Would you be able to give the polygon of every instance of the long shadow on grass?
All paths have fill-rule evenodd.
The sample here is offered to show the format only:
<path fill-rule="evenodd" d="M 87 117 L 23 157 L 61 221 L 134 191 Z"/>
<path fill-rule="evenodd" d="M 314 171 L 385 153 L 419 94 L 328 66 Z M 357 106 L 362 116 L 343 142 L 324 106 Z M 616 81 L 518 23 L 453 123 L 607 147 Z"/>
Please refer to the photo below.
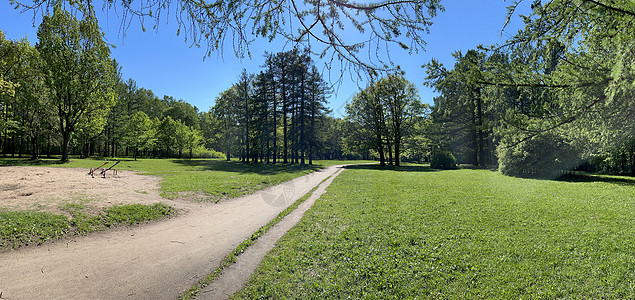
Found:
<path fill-rule="evenodd" d="M 265 175 L 274 175 L 282 173 L 292 173 L 306 170 L 315 171 L 321 169 L 321 165 L 275 164 L 244 163 L 237 161 L 230 161 L 230 162 L 219 160 L 173 160 L 173 162 L 186 166 L 202 168 L 203 170 L 218 171 L 242 173 L 255 173 Z"/>
<path fill-rule="evenodd" d="M 42 166 L 61 165 L 63 164 L 59 159 L 33 160 L 26 158 L 2 158 L 0 161 L 0 166 Z"/>
<path fill-rule="evenodd" d="M 436 172 L 440 170 L 433 169 L 428 166 L 398 166 L 400 167 L 392 166 L 384 166 L 364 164 L 365 165 L 355 165 L 345 166 L 346 169 L 350 169 L 373 170 L 384 170 L 404 172 Z"/>
<path fill-rule="evenodd" d="M 61 162 L 59 158 L 43 158 L 35 160 L 31 160 L 30 158 L 8 157 L 0 158 L 0 167 L 5 166 L 50 166 L 63 165 L 67 163 Z M 107 162 L 105 161 L 113 162 L 118 160 L 122 162 L 127 161 L 134 161 L 134 159 L 129 159 L 127 158 L 121 159 L 105 158 L 99 157 L 93 157 L 89 158 L 82 158 L 78 160 L 93 160 L 97 164 L 100 162 Z M 72 161 L 76 159 L 71 159 Z"/>
<path fill-rule="evenodd" d="M 618 177 L 603 175 L 576 174 L 569 174 L 561 177 L 557 179 L 557 181 L 572 182 L 601 182 L 617 184 L 622 185 L 628 185 L 635 186 L 635 177 L 631 178 L 623 177 Z"/>

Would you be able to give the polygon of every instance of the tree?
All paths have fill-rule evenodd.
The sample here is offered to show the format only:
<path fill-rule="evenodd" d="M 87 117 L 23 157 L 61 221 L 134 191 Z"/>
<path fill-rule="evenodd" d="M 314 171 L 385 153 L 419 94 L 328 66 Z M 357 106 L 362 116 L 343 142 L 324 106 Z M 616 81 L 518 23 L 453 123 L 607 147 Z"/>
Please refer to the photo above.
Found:
<path fill-rule="evenodd" d="M 252 91 L 253 75 L 248 73 L 244 68 L 236 85 L 236 89 L 239 103 L 238 118 L 241 129 L 242 143 L 242 150 L 241 161 L 248 163 L 251 157 L 250 146 L 250 137 L 251 133 L 250 128 L 250 122 L 253 117 L 252 113 L 253 111 L 253 96 Z"/>
<path fill-rule="evenodd" d="M 182 128 L 183 134 L 181 135 L 183 138 L 183 149 L 189 150 L 189 159 L 192 159 L 193 153 L 193 149 L 201 145 L 203 141 L 203 137 L 201 131 L 184 125 Z"/>
<path fill-rule="evenodd" d="M 388 122 L 390 123 L 389 138 L 394 148 L 395 162 L 395 166 L 400 166 L 400 155 L 403 149 L 401 149 L 403 138 L 409 131 L 414 123 L 413 119 L 418 116 L 423 115 L 424 107 L 419 98 L 418 92 L 414 85 L 410 82 L 401 74 L 390 74 L 377 82 L 374 90 L 381 103 L 383 104 L 387 113 Z"/>
<path fill-rule="evenodd" d="M 388 150 L 389 156 L 389 163 L 392 163 L 393 153 L 395 166 L 400 166 L 400 155 L 404 149 L 402 147 L 403 138 L 412 131 L 409 131 L 415 123 L 416 117 L 424 115 L 425 106 L 420 101 L 416 88 L 400 72 L 383 78 L 358 93 L 346 107 L 348 119 L 354 123 L 359 123 L 357 127 L 366 133 L 366 139 L 372 140 L 371 145 L 378 152 L 381 165 L 385 165 L 385 155 L 384 150 Z"/>
<path fill-rule="evenodd" d="M 44 73 L 45 83 L 51 94 L 51 100 L 57 111 L 60 132 L 62 136 L 62 161 L 68 161 L 69 149 L 69 144 L 73 134 L 82 120 L 86 116 L 98 117 L 114 104 L 113 82 L 114 72 L 110 57 L 110 51 L 107 45 L 103 40 L 103 35 L 98 26 L 94 15 L 86 13 L 81 21 L 57 5 L 52 16 L 45 16 L 38 30 L 38 37 L 39 41 L 36 47 L 39 51 L 44 62 Z"/>
<path fill-rule="evenodd" d="M 172 97 L 168 96 L 164 96 L 163 102 L 167 104 L 167 108 L 163 112 L 163 117 L 170 116 L 174 120 L 180 121 L 187 126 L 192 127 L 196 129 L 200 129 L 198 111 L 198 109 L 190 104 L 182 100 L 176 100 Z"/>
<path fill-rule="evenodd" d="M 365 140 L 370 146 L 370 148 L 374 149 L 378 152 L 381 166 L 385 166 L 384 144 L 385 120 L 386 116 L 385 109 L 380 99 L 375 91 L 375 84 L 371 84 L 370 86 L 356 94 L 350 102 L 346 104 L 346 117 L 351 123 L 356 124 L 358 136 L 355 140 Z"/>
<path fill-rule="evenodd" d="M 140 150 L 146 150 L 151 149 L 156 141 L 155 135 L 156 131 L 153 126 L 154 125 L 151 119 L 142 111 L 139 111 L 130 117 L 124 128 L 125 134 L 123 140 L 125 144 L 130 147 L 133 147 L 134 151 L 133 156 L 136 161 L 139 151 Z"/>
<path fill-rule="evenodd" d="M 504 45 L 487 49 L 494 54 L 508 55 L 509 59 L 492 66 L 493 72 L 489 72 L 483 83 L 494 86 L 514 89 L 528 100 L 532 110 L 521 110 L 507 105 L 505 115 L 505 145 L 514 148 L 527 141 L 541 140 L 546 136 L 565 136 L 570 143 L 584 145 L 582 155 L 588 158 L 628 142 L 635 130 L 635 99 L 635 44 L 632 39 L 635 34 L 635 8 L 629 0 L 607 1 L 585 0 L 570 1 L 554 0 L 544 4 L 540 1 L 533 1 L 531 15 L 525 18 L 526 27 Z M 509 10 L 510 16 L 514 14 L 515 4 Z M 529 145 L 525 145 L 529 149 L 534 149 Z"/>
<path fill-rule="evenodd" d="M 157 146 L 165 148 L 164 157 L 172 157 L 171 149 L 177 149 L 182 150 L 179 144 L 179 140 L 181 132 L 179 132 L 179 124 L 183 125 L 178 121 L 173 120 L 170 116 L 166 116 L 168 117 L 163 118 L 158 125 L 157 132 L 157 138 L 158 144 Z"/>
<path fill-rule="evenodd" d="M 434 99 L 433 115 L 435 133 L 438 147 L 451 150 L 459 155 L 460 161 L 467 162 L 476 166 L 485 167 L 494 153 L 493 149 L 490 145 L 492 121 L 488 119 L 490 110 L 487 86 L 481 83 L 484 77 L 483 73 L 487 71 L 486 66 L 488 59 L 483 51 L 470 50 L 464 54 L 460 51 L 453 53 L 456 62 L 452 70 L 448 70 L 434 59 L 425 66 L 427 74 L 426 84 L 443 95 Z"/>
<path fill-rule="evenodd" d="M 224 91 L 216 98 L 215 105 L 212 109 L 216 117 L 220 122 L 224 137 L 224 148 L 227 162 L 231 160 L 231 155 L 237 133 L 238 119 L 238 98 L 236 85 L 234 85 L 226 91 Z"/>

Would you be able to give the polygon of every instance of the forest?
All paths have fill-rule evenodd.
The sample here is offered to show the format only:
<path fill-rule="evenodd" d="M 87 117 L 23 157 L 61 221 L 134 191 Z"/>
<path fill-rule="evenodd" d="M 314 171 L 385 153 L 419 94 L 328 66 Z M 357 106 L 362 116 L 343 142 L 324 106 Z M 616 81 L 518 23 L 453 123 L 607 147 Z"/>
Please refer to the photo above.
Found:
<path fill-rule="evenodd" d="M 367 87 L 359 91 L 346 106 L 346 115 L 341 119 L 330 114 L 328 102 L 333 93 L 333 85 L 325 80 L 308 49 L 264 54 L 267 62 L 258 70 L 244 70 L 234 84 L 219 95 L 210 95 L 211 110 L 203 112 L 186 101 L 166 95 L 162 97 L 122 76 L 118 62 L 112 58 L 96 19 L 91 13 L 71 13 L 56 5 L 51 15 L 44 16 L 38 31 L 38 42 L 33 46 L 26 40 L 8 40 L 0 32 L 0 152 L 4 156 L 57 157 L 66 162 L 70 156 L 195 158 L 208 157 L 236 158 L 243 162 L 309 164 L 315 159 L 376 159 L 383 165 L 399 166 L 401 162 L 429 162 L 436 168 L 456 168 L 458 164 L 482 168 L 498 168 L 503 174 L 527 177 L 554 177 L 573 170 L 594 171 L 635 175 L 635 72 L 634 13 L 626 2 L 612 6 L 584 0 L 580 5 L 557 1 L 544 5 L 534 0 L 532 17 L 525 17 L 525 27 L 503 45 L 481 46 L 465 52 L 454 52 L 455 63 L 450 68 L 436 61 L 421 62 L 429 76 L 411 82 L 398 67 L 384 72 L 369 71 Z M 417 83 L 431 86 L 438 94 L 431 105 L 423 103 L 416 88 Z"/>

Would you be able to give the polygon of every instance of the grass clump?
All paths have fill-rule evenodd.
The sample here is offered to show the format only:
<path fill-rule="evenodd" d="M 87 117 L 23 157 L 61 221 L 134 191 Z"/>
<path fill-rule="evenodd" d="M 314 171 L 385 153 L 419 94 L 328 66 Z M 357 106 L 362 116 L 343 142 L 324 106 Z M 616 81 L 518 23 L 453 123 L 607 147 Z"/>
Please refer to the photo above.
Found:
<path fill-rule="evenodd" d="M 0 249 L 11 248 L 16 248 L 36 244 L 41 244 L 49 240 L 55 239 L 66 234 L 71 231 L 71 227 L 66 216 L 44 212 L 26 211 L 8 211 L 6 212 L 0 212 Z"/>
<path fill-rule="evenodd" d="M 635 180 L 615 182 L 611 180 L 565 181 L 537 180 L 507 177 L 495 172 L 483 170 L 468 170 L 407 172 L 387 169 L 351 168 L 336 178 L 327 191 L 305 215 L 301 222 L 287 233 L 267 256 L 246 287 L 233 296 L 239 299 L 267 298 L 276 299 L 356 298 L 375 299 L 429 298 L 485 298 L 489 299 L 548 298 L 626 299 L 635 296 L 635 243 L 635 206 Z"/>
<path fill-rule="evenodd" d="M 160 219 L 177 214 L 176 210 L 162 203 L 158 203 L 151 205 L 134 204 L 113 206 L 104 210 L 96 215 L 89 213 L 83 203 L 67 203 L 60 208 L 69 213 L 72 217 L 45 212 L 25 211 L 16 211 L 0 212 L 0 250 L 17 248 L 32 245 L 39 245 L 47 241 L 70 235 L 81 235 L 103 230 L 112 227 L 124 225 L 132 225 Z"/>
<path fill-rule="evenodd" d="M 173 215 L 177 212 L 172 208 L 162 203 L 158 203 L 151 205 L 134 204 L 124 205 L 119 205 L 111 207 L 105 210 L 105 214 L 101 216 L 103 224 L 107 227 L 121 225 L 132 225 L 163 218 L 169 216 Z"/>

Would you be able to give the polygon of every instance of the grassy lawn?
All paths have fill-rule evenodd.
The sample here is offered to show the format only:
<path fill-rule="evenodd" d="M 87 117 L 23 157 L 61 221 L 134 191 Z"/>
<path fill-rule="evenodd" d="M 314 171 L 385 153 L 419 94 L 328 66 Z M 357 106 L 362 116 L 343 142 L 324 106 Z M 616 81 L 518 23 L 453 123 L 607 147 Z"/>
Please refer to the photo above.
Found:
<path fill-rule="evenodd" d="M 436 298 L 635 298 L 635 179 L 625 177 L 579 176 L 559 181 L 537 180 L 506 177 L 496 172 L 477 170 L 434 171 L 423 166 L 405 167 L 397 171 L 368 166 L 349 168 L 338 177 L 298 225 L 285 235 L 274 250 L 267 256 L 248 285 L 234 296 L 238 298 L 365 298 L 369 299 Z"/>
<path fill-rule="evenodd" d="M 121 161 L 115 168 L 119 170 L 135 170 L 147 175 L 154 175 L 162 178 L 161 187 L 162 195 L 169 198 L 184 196 L 190 193 L 204 193 L 211 201 L 217 201 L 225 197 L 236 197 L 252 193 L 263 188 L 281 183 L 331 165 L 351 163 L 362 163 L 368 161 L 337 161 L 331 160 L 315 161 L 313 165 L 286 165 L 248 164 L 235 161 L 227 162 L 220 159 L 140 159 L 136 161 L 129 159 L 121 159 Z M 58 160 L 46 159 L 35 161 L 30 161 L 26 159 L 17 159 L 5 158 L 0 160 L 0 165 L 46 166 L 61 167 L 91 168 L 100 166 L 106 160 L 102 159 L 74 159 L 66 164 L 60 164 Z"/>

